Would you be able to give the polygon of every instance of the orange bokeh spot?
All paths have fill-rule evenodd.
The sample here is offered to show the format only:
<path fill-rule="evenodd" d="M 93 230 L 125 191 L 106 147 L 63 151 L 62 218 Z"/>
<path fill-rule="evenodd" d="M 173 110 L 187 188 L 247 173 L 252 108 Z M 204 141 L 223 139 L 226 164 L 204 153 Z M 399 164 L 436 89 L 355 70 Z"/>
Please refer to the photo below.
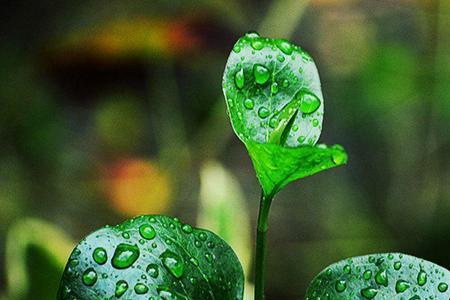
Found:
<path fill-rule="evenodd" d="M 106 171 L 104 190 L 107 197 L 112 208 L 120 214 L 127 216 L 133 216 L 145 214 L 161 214 L 167 212 L 170 206 L 170 193 L 171 195 L 170 181 L 168 175 L 155 164 L 149 161 L 134 159 L 126 159 L 112 164 Z"/>

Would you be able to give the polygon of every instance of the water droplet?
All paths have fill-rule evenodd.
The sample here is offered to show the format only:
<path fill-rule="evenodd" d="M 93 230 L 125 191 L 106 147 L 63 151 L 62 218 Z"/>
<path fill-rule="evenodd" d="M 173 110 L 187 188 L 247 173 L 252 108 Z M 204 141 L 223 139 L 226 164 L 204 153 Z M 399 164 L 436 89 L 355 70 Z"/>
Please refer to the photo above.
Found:
<path fill-rule="evenodd" d="M 131 245 L 122 243 L 117 246 L 117 247 L 113 256 L 112 260 L 112 264 L 115 268 L 120 269 L 124 269 L 130 267 L 139 257 L 140 253 L 139 249 L 137 245 Z"/>
<path fill-rule="evenodd" d="M 263 119 L 267 118 L 268 117 L 270 113 L 268 109 L 264 107 L 261 107 L 258 111 L 258 116 Z"/>
<path fill-rule="evenodd" d="M 93 258 L 95 262 L 101 265 L 103 265 L 107 260 L 107 253 L 105 249 L 100 247 L 98 248 L 96 248 L 93 253 Z"/>
<path fill-rule="evenodd" d="M 86 286 L 90 286 L 94 285 L 97 281 L 97 275 L 96 271 L 92 268 L 87 268 L 89 269 L 85 270 L 82 276 L 82 281 Z"/>
<path fill-rule="evenodd" d="M 259 38 L 260 37 L 259 33 L 258 33 L 255 31 L 250 31 L 246 33 L 245 36 L 246 37 L 251 39 L 255 38 Z"/>
<path fill-rule="evenodd" d="M 248 98 L 244 100 L 244 106 L 245 108 L 251 110 L 249 109 L 253 109 L 254 105 L 254 101 L 251 99 Z"/>
<path fill-rule="evenodd" d="M 278 40 L 276 45 L 283 53 L 287 55 L 291 55 L 293 51 L 293 47 L 291 43 L 285 40 Z"/>
<path fill-rule="evenodd" d="M 128 232 L 124 232 L 123 231 L 122 236 L 124 239 L 129 239 L 130 237 L 129 233 Z"/>
<path fill-rule="evenodd" d="M 241 51 L 241 47 L 237 44 L 235 46 L 234 44 L 233 50 L 235 53 L 239 53 Z"/>
<path fill-rule="evenodd" d="M 207 247 L 211 249 L 213 249 L 215 246 L 214 242 L 210 241 L 207 242 Z"/>
<path fill-rule="evenodd" d="M 184 224 L 182 227 L 182 229 L 185 233 L 189 234 L 193 232 L 193 230 L 192 226 L 188 224 Z"/>
<path fill-rule="evenodd" d="M 319 124 L 319 120 L 317 119 L 313 119 L 312 125 L 314 126 L 312 127 L 317 127 Z"/>
<path fill-rule="evenodd" d="M 340 165 L 346 162 L 347 158 L 346 154 L 342 151 L 336 151 L 332 153 L 332 158 L 333 162 L 337 165 Z"/>
<path fill-rule="evenodd" d="M 276 94 L 278 93 L 279 89 L 278 87 L 278 83 L 277 82 L 273 82 L 271 86 L 271 94 L 275 95 Z"/>
<path fill-rule="evenodd" d="M 402 293 L 406 291 L 410 286 L 410 285 L 407 281 L 403 280 L 398 280 L 396 283 L 395 289 L 397 293 Z"/>
<path fill-rule="evenodd" d="M 257 39 L 253 39 L 251 43 L 251 47 L 256 50 L 260 50 L 264 47 L 264 43 L 261 40 Z"/>
<path fill-rule="evenodd" d="M 448 284 L 442 282 L 438 284 L 438 288 L 439 292 L 443 293 L 447 291 L 448 289 Z"/>
<path fill-rule="evenodd" d="M 300 111 L 305 114 L 310 114 L 314 112 L 320 107 L 321 103 L 319 98 L 313 94 L 308 92 L 302 91 L 300 91 L 301 95 Z"/>
<path fill-rule="evenodd" d="M 285 61 L 285 57 L 282 55 L 277 55 L 277 60 L 280 62 L 284 62 Z"/>
<path fill-rule="evenodd" d="M 394 263 L 394 268 L 395 270 L 399 270 L 402 266 L 402 265 L 400 261 L 398 261 Z"/>
<path fill-rule="evenodd" d="M 337 292 L 341 293 L 345 290 L 347 286 L 346 281 L 342 280 L 338 280 L 335 285 L 335 288 Z"/>
<path fill-rule="evenodd" d="M 144 224 L 139 227 L 139 232 L 141 236 L 145 239 L 150 240 L 156 237 L 156 232 L 154 228 L 149 224 Z"/>
<path fill-rule="evenodd" d="M 427 275 L 425 271 L 421 270 L 420 270 L 417 277 L 417 282 L 419 286 L 424 286 L 426 284 L 427 280 Z"/>
<path fill-rule="evenodd" d="M 288 79 L 284 79 L 282 82 L 282 86 L 285 88 L 287 88 L 289 85 L 289 80 Z"/>
<path fill-rule="evenodd" d="M 386 287 L 388 286 L 388 279 L 386 270 L 381 270 L 376 273 L 375 278 L 376 283 L 377 283 Z"/>
<path fill-rule="evenodd" d="M 184 272 L 184 263 L 182 259 L 176 254 L 168 250 L 166 250 L 161 256 L 164 265 L 171 274 L 177 278 L 181 278 Z"/>
<path fill-rule="evenodd" d="M 257 64 L 255 64 L 253 70 L 256 83 L 261 84 L 259 85 L 265 84 L 268 80 L 270 76 L 269 70 L 265 67 L 261 65 Z"/>
<path fill-rule="evenodd" d="M 135 293 L 138 294 L 143 294 L 147 293 L 149 289 L 148 288 L 145 284 L 141 283 L 137 283 L 134 288 Z"/>
<path fill-rule="evenodd" d="M 278 118 L 274 117 L 272 117 L 269 121 L 269 125 L 272 129 L 273 128 L 277 127 L 278 123 L 279 123 Z"/>
<path fill-rule="evenodd" d="M 343 267 L 343 271 L 345 274 L 349 274 L 351 273 L 351 269 L 350 265 L 346 264 L 348 265 L 346 265 Z"/>
<path fill-rule="evenodd" d="M 207 240 L 207 236 L 206 233 L 202 232 L 199 234 L 199 239 L 202 241 L 206 241 Z"/>
<path fill-rule="evenodd" d="M 241 89 L 244 87 L 245 80 L 244 79 L 244 74 L 243 69 L 240 69 L 235 75 L 235 83 L 238 88 Z"/>
<path fill-rule="evenodd" d="M 364 279 L 367 280 L 371 279 L 372 275 L 372 271 L 370 270 L 366 270 L 363 274 Z"/>
<path fill-rule="evenodd" d="M 364 298 L 368 299 L 372 299 L 377 295 L 378 291 L 377 289 L 370 287 L 368 287 L 361 290 L 361 294 Z"/>
<path fill-rule="evenodd" d="M 116 283 L 115 291 L 115 295 L 118 299 L 119 298 L 128 290 L 128 284 L 125 280 L 121 280 Z"/>
<path fill-rule="evenodd" d="M 159 270 L 157 265 L 155 264 L 149 264 L 146 269 L 146 272 L 153 278 L 157 278 L 159 274 Z"/>

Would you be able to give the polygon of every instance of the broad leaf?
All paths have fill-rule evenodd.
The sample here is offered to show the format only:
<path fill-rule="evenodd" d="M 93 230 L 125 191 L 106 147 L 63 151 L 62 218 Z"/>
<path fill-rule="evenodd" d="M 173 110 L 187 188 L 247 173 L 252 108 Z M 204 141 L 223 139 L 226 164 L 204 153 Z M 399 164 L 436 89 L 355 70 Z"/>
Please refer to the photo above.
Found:
<path fill-rule="evenodd" d="M 229 246 L 216 235 L 208 231 L 194 228 L 186 224 L 181 224 L 178 219 L 164 216 L 141 216 L 113 227 L 107 226 L 91 234 L 81 241 L 71 255 L 65 270 L 58 295 L 58 299 L 79 299 L 84 300 L 107 299 L 126 299 L 131 300 L 146 299 L 202 299 L 231 300 L 242 299 L 244 280 L 242 268 L 235 254 Z"/>
<path fill-rule="evenodd" d="M 322 148 L 316 148 L 321 154 L 315 155 L 314 146 L 320 137 L 324 108 L 323 98 L 317 69 L 311 57 L 299 47 L 285 40 L 263 38 L 255 33 L 250 33 L 239 39 L 235 45 L 228 59 L 223 79 L 223 89 L 231 122 L 235 132 L 247 147 L 254 164 L 260 166 L 255 168 L 262 187 L 266 195 L 276 193 L 277 189 L 294 180 L 316 173 L 317 164 L 323 169 L 346 163 L 346 156 L 343 148 L 334 148 L 336 153 L 340 151 L 340 156 L 345 158 L 331 165 L 318 162 L 311 166 L 301 161 L 309 157 L 305 154 L 314 155 L 314 160 L 321 159 L 328 161 L 333 161 L 331 155 L 333 151 L 324 152 Z M 299 153 L 303 156 L 301 160 L 296 157 Z M 306 151 L 301 150 L 304 146 L 308 146 Z M 270 168 L 263 165 L 270 162 Z M 264 160 L 259 156 L 264 152 Z"/>
<path fill-rule="evenodd" d="M 325 299 L 344 300 L 349 299 L 408 300 L 430 299 L 441 300 L 448 300 L 450 296 L 450 272 L 444 268 L 428 261 L 411 256 L 397 253 L 386 253 L 352 258 L 341 261 L 330 266 L 319 274 L 312 282 L 307 292 L 306 300 Z"/>

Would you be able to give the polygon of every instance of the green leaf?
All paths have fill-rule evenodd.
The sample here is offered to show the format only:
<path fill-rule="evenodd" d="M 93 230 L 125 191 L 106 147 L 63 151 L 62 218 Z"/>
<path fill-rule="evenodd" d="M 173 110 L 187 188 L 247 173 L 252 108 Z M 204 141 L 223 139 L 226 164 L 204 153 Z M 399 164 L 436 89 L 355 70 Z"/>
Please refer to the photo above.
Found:
<path fill-rule="evenodd" d="M 66 266 L 57 299 L 80 299 L 84 300 L 107 299 L 185 299 L 212 299 L 221 300 L 242 299 L 243 295 L 244 277 L 241 265 L 232 249 L 216 235 L 206 230 L 194 228 L 186 224 L 181 224 L 178 219 L 164 216 L 141 216 L 113 227 L 107 226 L 91 234 L 81 241 L 72 253 Z"/>
<path fill-rule="evenodd" d="M 291 181 L 314 174 L 321 170 L 346 163 L 347 159 L 343 147 L 332 147 L 325 151 L 323 147 L 313 147 L 320 137 L 324 108 L 323 98 L 317 69 L 311 57 L 299 47 L 285 40 L 264 38 L 255 33 L 248 33 L 236 43 L 228 59 L 223 79 L 223 89 L 233 129 L 246 146 L 252 159 L 261 185 L 266 195 L 274 194 Z M 333 153 L 341 157 L 338 164 L 332 157 Z M 311 163 L 303 163 L 306 159 Z M 318 158 L 324 162 L 317 162 Z"/>
<path fill-rule="evenodd" d="M 8 282 L 8 298 L 17 300 L 26 299 L 44 300 L 53 299 L 58 289 L 60 278 L 63 272 L 66 259 L 73 247 L 73 243 L 66 234 L 53 225 L 38 219 L 23 219 L 14 224 L 9 231 L 6 243 L 6 270 Z"/>
<path fill-rule="evenodd" d="M 355 257 L 341 261 L 330 266 L 320 273 L 312 282 L 307 292 L 306 300 L 325 299 L 374 299 L 383 300 L 404 299 L 414 300 L 425 299 L 448 300 L 450 296 L 450 272 L 444 268 L 422 259 L 407 255 L 396 253 L 389 253 Z"/>

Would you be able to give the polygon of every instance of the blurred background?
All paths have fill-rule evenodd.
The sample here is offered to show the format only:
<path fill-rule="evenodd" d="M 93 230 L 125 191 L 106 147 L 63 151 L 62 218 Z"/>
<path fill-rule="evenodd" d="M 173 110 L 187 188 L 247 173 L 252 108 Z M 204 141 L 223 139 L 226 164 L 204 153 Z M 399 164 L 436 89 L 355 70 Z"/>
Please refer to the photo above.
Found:
<path fill-rule="evenodd" d="M 227 239 L 238 253 L 251 281 L 252 251 L 259 195 L 259 188 L 247 153 L 232 131 L 226 113 L 221 88 L 221 78 L 228 54 L 237 38 L 251 29 L 267 36 L 287 38 L 302 46 L 314 57 L 321 75 L 326 111 L 321 142 L 343 144 L 349 153 L 349 164 L 289 185 L 274 201 L 270 223 L 267 289 L 267 300 L 302 299 L 309 281 L 327 265 L 344 257 L 386 251 L 399 251 L 422 257 L 450 269 L 450 0 L 190 0 L 118 1 L 114 0 L 60 1 L 43 0 L 30 2 L 12 1 L 2 4 L 0 36 L 0 296 L 1 300 L 54 299 L 62 269 L 74 244 L 90 232 L 107 224 L 116 224 L 138 214 L 168 214 L 213 230 Z"/>

